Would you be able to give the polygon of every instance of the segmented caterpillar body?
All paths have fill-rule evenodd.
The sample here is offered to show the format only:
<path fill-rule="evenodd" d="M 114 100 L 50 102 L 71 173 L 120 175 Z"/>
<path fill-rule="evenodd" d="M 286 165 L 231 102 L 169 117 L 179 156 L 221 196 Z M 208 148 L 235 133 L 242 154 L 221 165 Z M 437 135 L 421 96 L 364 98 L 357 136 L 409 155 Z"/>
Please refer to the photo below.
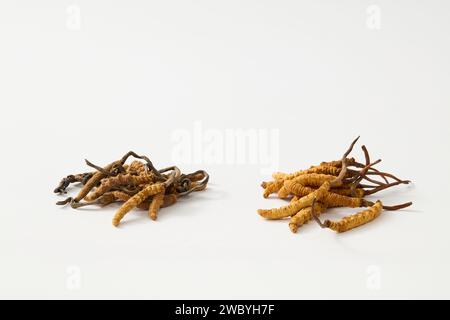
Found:
<path fill-rule="evenodd" d="M 312 207 L 308 207 L 300 210 L 298 213 L 291 217 L 289 225 L 290 230 L 294 233 L 296 233 L 299 227 L 300 227 L 312 219 Z M 315 210 L 315 214 L 318 215 L 325 211 L 326 207 L 322 204 L 318 203 L 316 203 L 314 208 Z"/>
<path fill-rule="evenodd" d="M 177 195 L 175 194 L 166 194 L 165 193 L 163 202 L 160 208 L 164 208 L 172 205 L 176 203 L 177 201 Z M 131 197 L 131 196 L 124 192 L 120 191 L 113 191 L 104 195 L 111 194 L 112 194 L 114 198 L 114 200 L 118 200 L 124 202 L 128 201 Z M 139 209 L 148 210 L 150 206 L 151 202 L 152 201 L 146 200 L 137 206 Z"/>
<path fill-rule="evenodd" d="M 326 194 L 322 200 L 322 202 L 326 204 L 330 207 L 341 207 L 345 206 L 352 207 L 359 207 L 362 203 L 361 198 L 363 197 L 364 189 L 356 189 L 355 192 L 357 196 L 353 197 L 346 196 L 341 194 L 342 193 L 351 195 L 351 189 L 336 188 L 332 188 Z M 280 189 L 279 194 L 283 191 L 286 193 L 282 194 L 285 198 L 291 195 L 302 197 L 307 195 L 315 191 L 316 189 L 309 187 L 307 187 L 298 182 L 294 180 L 289 180 L 284 182 L 284 185 L 282 189 Z"/>
<path fill-rule="evenodd" d="M 310 173 L 311 174 L 307 174 L 301 175 L 292 180 L 303 185 L 304 186 L 316 187 L 320 187 L 324 182 L 330 182 L 337 178 L 335 177 L 337 176 L 324 174 Z"/>
<path fill-rule="evenodd" d="M 319 166 L 314 166 L 308 169 L 304 170 L 297 171 L 293 173 L 289 174 L 279 172 L 272 174 L 272 177 L 276 180 L 284 180 L 284 181 L 288 180 L 295 179 L 301 176 L 311 174 L 319 174 L 332 175 L 336 176 L 340 173 L 340 168 L 325 165 L 321 165 Z"/>
<path fill-rule="evenodd" d="M 357 188 L 355 189 L 343 187 L 344 188 L 335 188 L 331 189 L 331 192 L 341 195 L 345 196 L 349 196 L 358 198 L 362 198 L 365 196 L 365 192 L 364 189 L 361 188 Z"/>
<path fill-rule="evenodd" d="M 330 175 L 311 173 L 307 173 L 309 174 L 304 174 L 292 179 L 287 180 L 285 179 L 282 186 L 278 191 L 278 198 L 284 199 L 291 195 L 305 196 L 314 191 L 314 189 L 308 187 L 319 187 L 325 182 L 330 182 L 337 178 L 336 176 Z"/>
<path fill-rule="evenodd" d="M 85 201 L 90 201 L 94 200 L 106 192 L 107 192 L 115 187 L 120 186 L 134 186 L 144 184 L 152 183 L 155 177 L 154 174 L 145 172 L 140 175 L 133 175 L 129 173 L 125 174 L 119 174 L 113 177 L 105 178 L 102 180 L 100 186 L 93 191 L 85 197 Z"/>
<path fill-rule="evenodd" d="M 163 191 L 153 196 L 153 198 L 148 211 L 149 218 L 153 219 L 151 220 L 156 220 L 157 218 L 158 212 L 161 206 L 164 202 L 164 189 Z"/>
<path fill-rule="evenodd" d="M 285 206 L 279 208 L 269 209 L 268 210 L 264 209 L 259 209 L 258 212 L 261 216 L 267 219 L 280 219 L 291 216 L 295 214 L 302 209 L 306 207 L 310 206 L 315 198 L 320 201 L 330 188 L 329 182 L 325 182 L 322 186 L 313 192 L 308 195 L 301 198 Z"/>
<path fill-rule="evenodd" d="M 132 174 L 139 175 L 145 172 L 145 165 L 143 162 L 136 160 L 135 160 L 131 162 L 127 170 L 127 172 L 128 172 Z"/>
<path fill-rule="evenodd" d="M 336 161 L 325 162 L 321 162 L 320 166 L 330 166 L 340 168 L 342 167 L 342 160 L 334 160 Z M 345 161 L 346 166 L 351 166 L 355 165 L 356 161 L 355 158 L 351 157 L 353 158 L 346 158 Z"/>
<path fill-rule="evenodd" d="M 283 185 L 279 190 L 277 194 L 278 198 L 283 199 L 285 199 L 289 197 L 290 193 L 288 189 Z M 287 180 L 290 181 L 292 180 Z"/>
<path fill-rule="evenodd" d="M 178 198 L 176 194 L 166 194 L 164 197 L 164 201 L 162 205 L 161 204 L 161 208 L 167 207 L 172 205 L 176 203 Z"/>
<path fill-rule="evenodd" d="M 289 180 L 305 174 L 309 174 L 313 173 L 320 174 L 334 175 L 338 175 L 342 166 L 342 160 L 338 160 L 334 161 L 328 162 L 323 162 L 317 166 L 312 166 L 308 169 L 304 170 L 300 170 L 290 174 L 278 172 L 272 174 L 273 179 L 278 180 Z M 346 158 L 345 160 L 347 166 L 353 166 L 357 161 L 353 158 Z"/>
<path fill-rule="evenodd" d="M 374 205 L 367 209 L 352 215 L 345 217 L 338 221 L 325 220 L 324 226 L 333 230 L 340 233 L 347 231 L 365 224 L 372 221 L 378 217 L 382 213 L 383 207 L 381 201 L 377 201 Z"/>
<path fill-rule="evenodd" d="M 305 189 L 301 190 L 299 189 L 297 193 L 292 192 L 291 188 L 294 184 L 298 185 L 299 184 L 305 187 L 320 187 L 325 181 L 330 182 L 337 178 L 335 175 L 318 173 L 308 173 L 309 170 L 317 169 L 319 168 L 314 168 L 303 171 L 294 178 L 286 178 L 282 180 L 277 180 L 273 182 L 267 182 L 262 185 L 265 186 L 264 198 L 271 194 L 278 191 L 278 197 L 282 199 L 288 198 L 289 194 L 302 195 L 306 195 L 310 193 L 310 189 Z M 324 167 L 327 168 L 333 168 L 331 167 Z M 305 192 L 308 190 L 308 193 Z"/>
<path fill-rule="evenodd" d="M 79 192 L 78 195 L 72 200 L 76 203 L 82 200 L 101 180 L 102 179 L 106 177 L 106 174 L 100 171 L 98 171 L 90 178 Z M 112 169 L 118 165 L 122 165 L 123 164 L 122 160 L 112 162 L 103 168 L 103 171 L 108 172 Z"/>
<path fill-rule="evenodd" d="M 74 202 L 78 202 L 82 200 L 105 176 L 106 175 L 101 172 L 96 172 L 87 182 L 79 192 L 77 196 L 73 199 Z"/>
<path fill-rule="evenodd" d="M 320 201 L 327 205 L 329 207 L 347 207 L 354 208 L 361 207 L 363 203 L 363 202 L 362 198 L 350 197 L 341 195 L 331 192 L 327 192 Z"/>
<path fill-rule="evenodd" d="M 266 198 L 273 193 L 274 193 L 278 192 L 283 185 L 283 180 L 277 180 L 275 181 L 268 182 L 264 182 L 260 185 L 264 188 L 264 192 L 263 197 Z"/>
<path fill-rule="evenodd" d="M 305 196 L 315 191 L 315 189 L 310 187 L 305 186 L 302 184 L 293 180 L 287 180 L 286 182 L 285 180 L 283 187 L 285 191 L 289 194 L 301 197 Z"/>
<path fill-rule="evenodd" d="M 158 183 L 149 185 L 132 197 L 122 205 L 116 213 L 114 217 L 112 222 L 114 226 L 118 226 L 122 218 L 131 210 L 143 202 L 149 197 L 164 191 L 165 187 L 164 183 Z"/>

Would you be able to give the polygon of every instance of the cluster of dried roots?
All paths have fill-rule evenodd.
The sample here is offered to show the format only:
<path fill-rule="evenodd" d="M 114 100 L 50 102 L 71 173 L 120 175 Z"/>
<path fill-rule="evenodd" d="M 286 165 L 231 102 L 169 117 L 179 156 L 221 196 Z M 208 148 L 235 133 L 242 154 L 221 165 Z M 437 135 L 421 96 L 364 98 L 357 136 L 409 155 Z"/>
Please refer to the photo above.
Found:
<path fill-rule="evenodd" d="M 273 181 L 262 183 L 265 199 L 275 192 L 279 198 L 288 200 L 290 203 L 279 208 L 258 210 L 259 215 L 267 219 L 279 219 L 290 218 L 289 226 L 292 232 L 296 233 L 299 227 L 313 219 L 323 228 L 329 228 L 337 232 L 344 232 L 372 221 L 378 217 L 383 210 L 396 210 L 411 206 L 411 202 L 393 206 L 384 206 L 380 200 L 373 202 L 365 199 L 365 197 L 394 186 L 402 184 L 409 184 L 410 180 L 402 180 L 389 173 L 382 172 L 373 167 L 382 160 L 371 162 L 369 153 L 366 147 L 362 146 L 365 157 L 365 163 L 359 163 L 353 158 L 348 157 L 359 137 L 352 144 L 339 161 L 323 162 L 319 165 L 313 166 L 308 169 L 295 172 L 290 174 L 280 173 L 273 173 Z M 318 218 L 320 214 L 325 213 L 327 208 L 346 207 L 353 208 L 364 207 L 368 209 L 345 217 L 337 221 L 327 220 L 323 222 Z"/>
<path fill-rule="evenodd" d="M 74 208 L 97 204 L 103 207 L 115 202 L 123 202 L 122 206 L 117 211 L 112 221 L 114 226 L 118 226 L 123 217 L 134 208 L 148 210 L 148 216 L 156 221 L 159 209 L 174 204 L 178 198 L 195 191 L 201 191 L 206 188 L 209 178 L 208 174 L 202 170 L 187 174 L 182 174 L 178 168 L 174 166 L 157 171 L 148 157 L 138 155 L 131 150 L 120 159 L 102 167 L 97 166 L 86 160 L 86 164 L 95 170 L 91 172 L 67 176 L 63 178 L 54 192 L 59 194 L 66 193 L 66 188 L 73 183 L 79 183 L 83 186 L 75 198 L 70 197 L 62 201 L 57 202 L 58 205 L 70 204 Z M 126 165 L 126 161 L 131 157 L 138 159 Z"/>

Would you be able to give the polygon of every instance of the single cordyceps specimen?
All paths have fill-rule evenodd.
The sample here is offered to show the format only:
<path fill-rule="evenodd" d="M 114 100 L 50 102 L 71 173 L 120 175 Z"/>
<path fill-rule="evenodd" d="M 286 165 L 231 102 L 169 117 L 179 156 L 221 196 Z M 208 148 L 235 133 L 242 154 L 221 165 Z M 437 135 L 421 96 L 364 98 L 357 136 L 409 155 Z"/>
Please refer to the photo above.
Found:
<path fill-rule="evenodd" d="M 281 219 L 290 217 L 289 227 L 292 232 L 296 233 L 299 228 L 313 219 L 322 227 L 331 229 L 337 232 L 344 232 L 373 221 L 385 210 L 397 210 L 413 205 L 409 202 L 394 206 L 384 206 L 380 200 L 374 202 L 368 201 L 365 197 L 394 186 L 402 184 L 409 184 L 410 180 L 401 180 L 392 174 L 380 171 L 373 167 L 382 160 L 371 162 L 369 153 L 366 147 L 362 146 L 365 158 L 365 164 L 358 162 L 353 158 L 347 158 L 359 138 L 358 136 L 353 142 L 340 160 L 322 162 L 318 165 L 289 174 L 277 172 L 272 175 L 274 181 L 264 182 L 260 185 L 264 188 L 263 196 L 266 198 L 275 193 L 281 199 L 289 200 L 289 204 L 278 208 L 268 209 L 259 209 L 258 214 L 267 219 Z M 366 207 L 363 211 L 348 216 L 338 221 L 325 220 L 323 224 L 317 215 L 325 213 L 328 208 L 345 207 L 351 208 Z M 382 181 L 375 179 L 377 175 Z M 368 184 L 362 184 L 363 179 Z"/>
<path fill-rule="evenodd" d="M 138 155 L 131 150 L 120 159 L 102 167 L 97 166 L 86 160 L 86 164 L 96 170 L 92 172 L 65 176 L 53 192 L 61 194 L 65 193 L 68 186 L 73 183 L 79 182 L 83 186 L 75 198 L 70 197 L 56 203 L 60 205 L 70 204 L 72 208 L 77 208 L 92 205 L 106 206 L 115 202 L 123 202 L 122 206 L 118 209 L 113 219 L 113 225 L 117 226 L 127 213 L 136 208 L 147 210 L 149 218 L 156 220 L 160 209 L 176 203 L 178 198 L 193 192 L 205 190 L 209 180 L 209 176 L 205 171 L 201 170 L 188 174 L 181 174 L 180 170 L 174 166 L 159 170 L 155 169 L 148 157 Z M 130 156 L 143 161 L 134 160 L 129 165 L 125 163 Z"/>

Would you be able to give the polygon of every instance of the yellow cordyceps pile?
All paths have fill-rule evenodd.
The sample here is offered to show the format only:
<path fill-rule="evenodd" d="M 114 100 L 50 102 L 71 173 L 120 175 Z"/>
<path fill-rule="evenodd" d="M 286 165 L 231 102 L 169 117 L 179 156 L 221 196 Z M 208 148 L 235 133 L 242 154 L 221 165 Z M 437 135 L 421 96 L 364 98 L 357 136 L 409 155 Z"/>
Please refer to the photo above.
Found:
<path fill-rule="evenodd" d="M 281 219 L 290 218 L 289 227 L 294 234 L 302 225 L 313 219 L 323 228 L 329 228 L 337 232 L 344 232 L 365 224 L 377 218 L 383 210 L 397 210 L 413 205 L 410 202 L 394 206 L 384 206 L 380 200 L 373 202 L 366 200 L 365 197 L 394 186 L 402 184 L 409 184 L 410 180 L 402 180 L 389 173 L 381 172 L 373 167 L 382 160 L 371 162 L 367 147 L 361 146 L 365 156 L 365 164 L 359 163 L 353 158 L 348 157 L 359 137 L 352 144 L 340 160 L 322 163 L 305 170 L 298 171 L 290 174 L 278 173 L 273 174 L 273 181 L 262 183 L 265 198 L 275 193 L 282 199 L 287 199 L 290 203 L 279 208 L 258 210 L 259 215 L 267 219 Z M 335 221 L 327 220 L 323 222 L 317 217 L 329 208 L 347 207 L 351 208 L 366 207 L 367 209 Z M 375 179 L 376 176 L 381 177 L 382 181 Z"/>
<path fill-rule="evenodd" d="M 82 187 L 75 199 L 70 197 L 62 201 L 57 202 L 58 205 L 64 205 L 69 203 L 74 208 L 97 204 L 101 206 L 106 206 L 114 202 L 123 202 L 122 206 L 117 211 L 112 221 L 114 226 L 118 226 L 123 217 L 130 211 L 136 207 L 141 209 L 148 210 L 148 217 L 156 221 L 159 209 L 174 204 L 178 198 L 195 191 L 203 191 L 206 187 L 210 177 L 205 171 L 201 170 L 188 174 L 181 174 L 180 170 L 174 166 L 157 171 L 148 157 L 138 155 L 131 150 L 120 159 L 102 167 L 97 166 L 86 160 L 87 165 L 95 169 L 95 171 L 64 177 L 54 192 L 59 194 L 66 193 L 66 188 L 72 183 L 80 182 Z M 130 156 L 141 160 L 134 160 L 129 165 L 125 163 Z"/>

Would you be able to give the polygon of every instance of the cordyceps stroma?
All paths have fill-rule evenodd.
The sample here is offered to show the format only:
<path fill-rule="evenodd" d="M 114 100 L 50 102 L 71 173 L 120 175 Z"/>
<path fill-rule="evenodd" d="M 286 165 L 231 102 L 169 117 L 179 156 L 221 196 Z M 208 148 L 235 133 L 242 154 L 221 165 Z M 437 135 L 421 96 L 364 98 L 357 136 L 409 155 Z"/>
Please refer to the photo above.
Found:
<path fill-rule="evenodd" d="M 174 166 L 159 170 L 155 169 L 149 158 L 130 151 L 120 159 L 101 167 L 93 164 L 86 160 L 86 164 L 94 171 L 79 174 L 69 175 L 61 180 L 54 192 L 59 194 L 66 193 L 66 189 L 70 184 L 79 182 L 82 188 L 74 198 L 70 197 L 62 201 L 57 202 L 58 205 L 70 204 L 72 208 L 77 208 L 90 205 L 99 205 L 103 207 L 115 202 L 124 202 L 113 218 L 112 222 L 114 226 L 118 226 L 123 217 L 134 208 L 147 210 L 149 218 L 156 220 L 160 209 L 176 203 L 178 198 L 196 191 L 201 191 L 205 190 L 209 180 L 209 176 L 205 171 L 201 170 L 188 174 L 182 174 L 178 168 Z M 139 159 L 126 164 L 129 157 Z"/>
<path fill-rule="evenodd" d="M 374 167 L 382 160 L 371 162 L 369 153 L 366 147 L 362 146 L 365 157 L 365 164 L 358 162 L 353 158 L 348 158 L 359 137 L 353 142 L 340 160 L 328 162 L 323 162 L 315 166 L 289 174 L 283 173 L 274 173 L 272 176 L 274 180 L 269 182 L 263 182 L 264 196 L 266 198 L 275 193 L 282 199 L 288 200 L 289 204 L 278 208 L 257 210 L 259 214 L 266 219 L 279 219 L 290 218 L 289 226 L 292 232 L 296 233 L 301 226 L 311 220 L 315 220 L 321 227 L 331 229 L 337 232 L 344 232 L 365 224 L 377 218 L 383 210 L 397 210 L 411 206 L 412 202 L 391 206 L 384 206 L 380 200 L 373 202 L 365 199 L 365 197 L 394 186 L 402 184 L 409 184 L 410 180 L 402 180 L 392 174 L 380 171 Z M 369 208 L 355 214 L 349 215 L 338 221 L 320 221 L 319 215 L 327 212 L 327 208 L 336 208 L 338 207 L 356 208 L 363 207 Z"/>

